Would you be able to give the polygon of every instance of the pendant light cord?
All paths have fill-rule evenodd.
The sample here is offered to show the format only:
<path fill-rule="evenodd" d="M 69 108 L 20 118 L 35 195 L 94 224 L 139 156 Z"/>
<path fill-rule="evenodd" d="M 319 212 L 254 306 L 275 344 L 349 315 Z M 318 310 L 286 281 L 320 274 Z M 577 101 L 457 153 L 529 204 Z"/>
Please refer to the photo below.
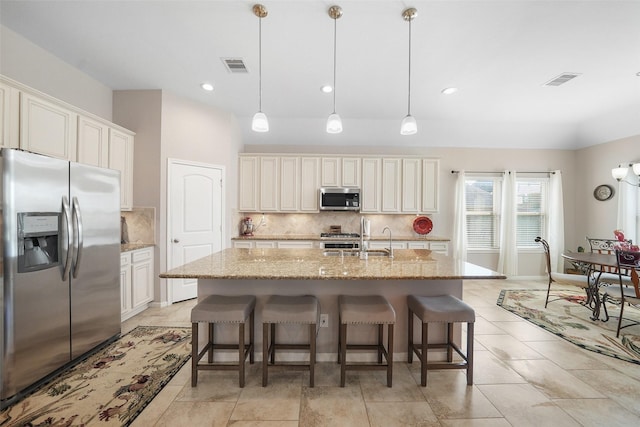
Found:
<path fill-rule="evenodd" d="M 408 66 L 408 115 L 410 115 L 411 101 L 411 25 L 412 21 L 410 18 L 409 23 L 409 42 L 408 47 L 409 45 Z"/>
<path fill-rule="evenodd" d="M 262 94 L 262 79 L 261 75 L 262 61 L 262 44 L 261 40 L 262 30 L 262 18 L 259 18 L 259 112 L 263 111 L 262 110 L 261 108 Z"/>
<path fill-rule="evenodd" d="M 337 35 L 337 18 L 334 18 L 334 55 L 333 61 L 334 59 L 333 70 L 333 114 L 337 113 L 336 112 L 336 63 Z"/>

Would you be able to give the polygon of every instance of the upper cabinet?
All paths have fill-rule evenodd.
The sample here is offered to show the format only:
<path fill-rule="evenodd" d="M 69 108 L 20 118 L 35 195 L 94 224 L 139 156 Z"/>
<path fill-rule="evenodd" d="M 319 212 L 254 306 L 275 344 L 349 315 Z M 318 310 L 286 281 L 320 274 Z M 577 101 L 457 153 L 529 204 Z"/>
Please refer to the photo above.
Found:
<path fill-rule="evenodd" d="M 19 145 L 19 90 L 0 82 L 0 148 L 17 148 Z"/>
<path fill-rule="evenodd" d="M 78 119 L 78 145 L 77 158 L 78 162 L 99 167 L 108 167 L 109 163 L 109 127 L 105 124 L 99 122 L 88 117 L 80 116 Z"/>
<path fill-rule="evenodd" d="M 134 133 L 114 124 L 5 77 L 0 75 L 0 147 L 19 148 L 23 150 L 90 165 L 118 170 L 121 174 L 121 210 L 130 210 L 133 205 L 133 177 Z"/>
<path fill-rule="evenodd" d="M 280 172 L 279 164 L 280 160 L 279 157 L 270 156 L 260 157 L 260 194 L 259 198 L 260 202 L 260 211 L 265 212 L 275 212 L 279 210 L 280 203 L 279 202 L 279 170 Z"/>
<path fill-rule="evenodd" d="M 360 171 L 361 159 L 349 157 L 323 157 L 321 160 L 321 187 L 359 187 L 361 182 L 360 177 L 361 173 Z"/>
<path fill-rule="evenodd" d="M 307 212 L 319 212 L 319 198 L 320 176 L 320 158 L 316 157 L 301 157 L 300 162 L 300 211 Z"/>
<path fill-rule="evenodd" d="M 433 213 L 438 212 L 439 208 L 439 159 L 423 159 L 422 164 L 422 212 L 429 213 Z"/>
<path fill-rule="evenodd" d="M 253 212 L 258 211 L 258 196 L 259 192 L 258 185 L 258 175 L 259 171 L 258 156 L 239 156 L 239 172 L 238 187 L 239 191 L 238 198 L 238 209 L 242 212 Z"/>
<path fill-rule="evenodd" d="M 20 148 L 29 151 L 72 161 L 76 161 L 77 125 L 78 114 L 58 104 L 21 91 L 20 98 Z"/>
<path fill-rule="evenodd" d="M 318 188 L 328 186 L 360 187 L 361 191 L 361 212 L 390 214 L 399 213 L 432 213 L 438 211 L 438 186 L 439 160 L 416 157 L 406 157 L 388 158 L 381 156 L 358 157 L 354 156 L 307 156 L 259 154 L 242 154 L 239 158 L 239 212 L 318 212 Z"/>
<path fill-rule="evenodd" d="M 77 161 L 81 163 L 120 171 L 121 210 L 131 210 L 133 205 L 133 170 L 134 140 L 133 134 L 116 128 L 99 121 L 81 115 L 78 119 L 78 140 Z"/>
<path fill-rule="evenodd" d="M 133 144 L 134 142 L 133 135 L 111 128 L 109 132 L 108 163 L 108 168 L 120 171 L 121 193 L 121 210 L 131 210 L 133 205 L 133 157 L 134 149 Z"/>

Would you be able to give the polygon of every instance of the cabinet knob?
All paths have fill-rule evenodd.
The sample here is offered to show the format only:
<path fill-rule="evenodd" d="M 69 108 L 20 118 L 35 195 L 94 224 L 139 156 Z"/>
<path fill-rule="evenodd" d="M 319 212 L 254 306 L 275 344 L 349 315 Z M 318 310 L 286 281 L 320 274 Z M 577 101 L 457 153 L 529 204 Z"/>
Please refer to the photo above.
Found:
<path fill-rule="evenodd" d="M 174 244 L 175 243 L 179 243 L 181 241 L 178 239 L 173 239 Z"/>

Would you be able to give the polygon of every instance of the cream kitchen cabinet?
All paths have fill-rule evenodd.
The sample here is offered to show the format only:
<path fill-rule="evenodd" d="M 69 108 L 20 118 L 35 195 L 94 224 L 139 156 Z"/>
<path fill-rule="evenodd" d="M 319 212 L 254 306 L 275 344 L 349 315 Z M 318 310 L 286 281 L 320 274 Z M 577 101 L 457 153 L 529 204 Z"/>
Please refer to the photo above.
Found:
<path fill-rule="evenodd" d="M 258 185 L 259 171 L 259 157 L 255 156 L 239 156 L 239 181 L 238 186 L 239 190 L 238 199 L 238 208 L 240 212 L 254 212 L 258 211 L 258 199 L 259 189 Z"/>
<path fill-rule="evenodd" d="M 260 211 L 275 212 L 279 210 L 279 169 L 280 171 L 279 165 L 280 161 L 279 157 L 264 156 L 260 158 L 260 180 L 259 184 L 260 192 L 259 198 L 260 202 Z"/>
<path fill-rule="evenodd" d="M 279 179 L 280 187 L 279 210 L 283 212 L 296 212 L 300 210 L 300 170 L 299 172 L 300 159 L 296 157 L 282 157 L 280 160 L 280 175 Z"/>
<path fill-rule="evenodd" d="M 305 212 L 319 212 L 319 203 L 320 171 L 320 158 L 316 157 L 301 157 L 300 162 L 300 211 Z"/>
<path fill-rule="evenodd" d="M 396 158 L 382 158 L 382 202 L 381 211 L 384 213 L 401 213 L 401 208 L 402 175 L 401 175 L 402 159 Z"/>
<path fill-rule="evenodd" d="M 76 161 L 77 129 L 78 113 L 52 101 L 49 101 L 25 92 L 20 92 L 20 149 L 72 161 Z"/>
<path fill-rule="evenodd" d="M 302 248 L 307 249 L 318 247 L 314 241 L 292 240 L 282 240 L 276 241 L 255 239 L 257 240 L 237 240 L 233 241 L 233 248 L 260 249 L 274 248 L 287 249 L 298 249 Z"/>
<path fill-rule="evenodd" d="M 361 213 L 379 213 L 381 209 L 382 183 L 381 164 L 381 158 L 364 158 L 362 161 L 362 174 L 361 197 Z"/>
<path fill-rule="evenodd" d="M 439 208 L 439 159 L 422 159 L 422 212 L 438 212 Z"/>
<path fill-rule="evenodd" d="M 133 206 L 133 170 L 134 140 L 133 135 L 110 127 L 109 132 L 108 163 L 108 168 L 120 171 L 121 193 L 121 210 L 131 210 Z"/>
<path fill-rule="evenodd" d="M 148 303 L 153 300 L 153 280 L 154 274 L 153 247 L 150 247 L 127 252 L 121 254 L 121 320 L 123 321 L 143 311 L 148 307 Z"/>
<path fill-rule="evenodd" d="M 361 159 L 353 157 L 323 157 L 321 165 L 321 187 L 360 187 L 360 169 Z"/>
<path fill-rule="evenodd" d="M 394 249 L 428 249 L 436 253 L 448 255 L 448 242 L 444 241 L 413 241 L 393 240 L 392 245 Z M 389 244 L 388 240 L 384 241 L 381 240 L 369 241 L 369 249 L 379 249 L 388 248 Z"/>
<path fill-rule="evenodd" d="M 19 90 L 0 82 L 0 148 L 17 148 L 19 145 Z"/>
<path fill-rule="evenodd" d="M 84 164 L 108 168 L 120 171 L 121 189 L 121 210 L 131 210 L 133 203 L 133 172 L 134 138 L 132 133 L 128 133 L 110 126 L 105 123 L 81 115 L 78 119 L 78 144 L 77 161 Z"/>
<path fill-rule="evenodd" d="M 402 160 L 402 201 L 401 210 L 405 213 L 418 213 L 421 211 L 422 197 L 422 160 L 418 158 L 406 158 Z"/>
<path fill-rule="evenodd" d="M 78 133 L 77 156 L 77 161 L 81 163 L 99 167 L 109 167 L 109 126 L 100 122 L 84 116 L 78 116 Z"/>
<path fill-rule="evenodd" d="M 307 241 L 290 240 L 286 241 L 277 241 L 277 248 L 284 249 L 311 249 L 316 247 L 313 241 Z"/>

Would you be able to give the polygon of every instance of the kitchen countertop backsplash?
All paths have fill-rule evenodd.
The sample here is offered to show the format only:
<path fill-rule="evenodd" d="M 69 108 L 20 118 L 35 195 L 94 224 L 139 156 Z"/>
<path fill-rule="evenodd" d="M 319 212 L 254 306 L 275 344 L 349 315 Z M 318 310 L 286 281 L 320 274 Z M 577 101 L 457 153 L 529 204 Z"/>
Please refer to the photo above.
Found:
<path fill-rule="evenodd" d="M 155 245 L 155 223 L 156 221 L 155 208 L 151 207 L 135 207 L 130 211 L 121 211 L 121 235 L 122 251 L 132 250 Z"/>
<path fill-rule="evenodd" d="M 443 235 L 435 220 L 433 229 L 428 235 L 419 235 L 413 229 L 413 222 L 417 216 L 404 214 L 392 215 L 363 214 L 355 212 L 323 212 L 319 213 L 301 214 L 296 213 L 288 214 L 264 214 L 264 222 L 261 226 L 263 215 L 254 213 L 244 215 L 240 214 L 237 221 L 237 230 L 231 235 L 241 237 L 241 220 L 246 216 L 251 217 L 254 225 L 254 238 L 272 238 L 277 235 L 281 238 L 300 236 L 312 236 L 319 237 L 321 232 L 329 232 L 332 225 L 340 225 L 343 233 L 360 233 L 360 218 L 363 216 L 371 222 L 370 231 L 373 239 L 383 235 L 382 229 L 387 226 L 392 230 L 394 239 L 410 236 L 417 238 L 421 237 L 441 240 Z"/>

